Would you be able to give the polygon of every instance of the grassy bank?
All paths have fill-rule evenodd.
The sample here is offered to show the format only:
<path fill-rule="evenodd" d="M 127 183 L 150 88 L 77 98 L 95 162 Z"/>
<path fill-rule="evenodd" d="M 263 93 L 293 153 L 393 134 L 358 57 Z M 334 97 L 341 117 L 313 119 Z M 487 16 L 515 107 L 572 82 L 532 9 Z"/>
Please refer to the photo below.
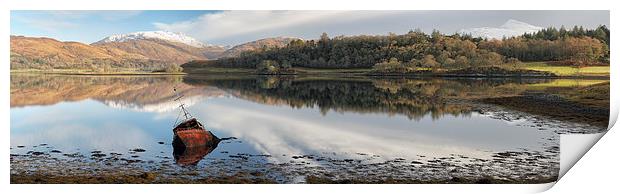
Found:
<path fill-rule="evenodd" d="M 560 76 L 610 76 L 610 66 L 592 66 L 579 68 L 570 66 L 556 66 L 550 65 L 546 62 L 528 62 L 521 65 L 523 69 L 539 71 L 544 71 L 553 73 Z"/>
<path fill-rule="evenodd" d="M 599 79 L 556 79 L 549 82 L 530 84 L 528 88 L 528 89 L 533 90 L 543 90 L 552 87 L 563 88 L 570 87 L 572 88 L 577 87 L 581 87 L 608 82 L 609 82 L 609 80 Z"/>

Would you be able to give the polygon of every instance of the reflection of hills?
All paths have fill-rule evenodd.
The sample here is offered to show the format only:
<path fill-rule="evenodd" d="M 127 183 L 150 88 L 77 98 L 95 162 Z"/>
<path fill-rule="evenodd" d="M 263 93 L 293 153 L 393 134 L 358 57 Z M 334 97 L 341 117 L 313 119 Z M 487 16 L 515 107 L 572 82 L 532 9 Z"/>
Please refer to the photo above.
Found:
<path fill-rule="evenodd" d="M 178 108 L 176 102 L 172 101 L 174 86 L 185 97 L 184 102 L 191 105 L 209 97 L 226 95 L 228 93 L 239 98 L 270 105 L 284 105 L 297 108 L 306 107 L 318 107 L 324 114 L 328 111 L 344 112 L 349 111 L 364 113 L 384 113 L 405 115 L 416 120 L 429 113 L 434 119 L 446 114 L 454 115 L 469 114 L 471 106 L 458 100 L 513 96 L 525 90 L 527 84 L 537 81 L 506 80 L 508 79 L 493 80 L 485 79 L 481 80 L 469 79 L 449 80 L 443 79 L 322 79 L 261 77 L 257 78 L 211 78 L 168 76 L 80 76 L 36 75 L 11 75 L 11 108 L 32 105 L 50 105 L 65 101 L 78 101 L 88 99 L 94 99 L 112 107 L 151 112 L 162 112 Z"/>
<path fill-rule="evenodd" d="M 182 95 L 186 96 L 186 104 L 194 103 L 209 96 L 219 96 L 224 94 L 222 90 L 199 88 L 182 83 L 182 77 L 174 76 L 149 77 L 123 76 L 114 77 L 106 76 L 61 76 L 39 75 L 15 75 L 11 77 L 11 107 L 18 107 L 32 105 L 49 105 L 58 103 L 64 101 L 78 101 L 86 99 L 94 99 L 113 107 L 127 108 L 144 111 L 164 111 L 173 109 L 177 107 L 176 103 L 172 101 L 173 97 L 173 87 L 177 87 L 177 89 Z"/>
<path fill-rule="evenodd" d="M 186 83 L 201 85 L 201 84 L 212 85 L 227 91 L 237 97 L 265 104 L 273 104 L 286 105 L 297 108 L 304 107 L 318 107 L 324 113 L 330 110 L 338 112 L 351 111 L 363 113 L 372 113 L 377 112 L 404 115 L 416 119 L 430 113 L 434 119 L 446 114 L 455 115 L 469 114 L 471 107 L 462 103 L 449 103 L 457 99 L 468 99 L 488 97 L 515 95 L 522 91 L 519 80 L 456 80 L 434 79 L 404 79 L 354 80 L 324 80 L 318 79 L 300 80 L 281 78 L 268 78 L 225 80 L 210 80 L 193 77 L 184 78 Z"/>

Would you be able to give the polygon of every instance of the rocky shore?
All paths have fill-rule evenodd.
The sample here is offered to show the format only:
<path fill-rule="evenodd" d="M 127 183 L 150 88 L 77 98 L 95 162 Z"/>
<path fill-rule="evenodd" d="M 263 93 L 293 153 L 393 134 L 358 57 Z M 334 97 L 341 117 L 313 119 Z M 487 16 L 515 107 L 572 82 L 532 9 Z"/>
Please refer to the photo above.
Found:
<path fill-rule="evenodd" d="M 493 104 L 509 108 L 515 110 L 529 113 L 551 119 L 572 122 L 589 124 L 603 129 L 607 128 L 609 120 L 609 108 L 586 106 L 582 104 L 573 102 L 555 94 L 533 93 L 526 93 L 518 96 L 482 99 L 481 102 L 486 103 Z"/>

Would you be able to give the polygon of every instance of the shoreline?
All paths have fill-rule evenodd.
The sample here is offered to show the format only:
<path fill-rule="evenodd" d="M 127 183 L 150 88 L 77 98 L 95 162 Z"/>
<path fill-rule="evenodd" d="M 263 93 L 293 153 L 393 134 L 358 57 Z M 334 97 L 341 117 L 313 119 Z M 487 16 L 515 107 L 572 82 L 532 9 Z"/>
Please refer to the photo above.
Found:
<path fill-rule="evenodd" d="M 230 71 L 195 71 L 189 70 L 182 72 L 173 73 L 157 72 L 130 72 L 132 71 L 122 72 L 99 73 L 93 72 L 80 72 L 44 71 L 27 71 L 11 70 L 9 74 L 39 74 L 62 75 L 79 75 L 102 76 L 132 76 L 136 75 L 140 76 L 159 75 L 196 76 L 213 75 L 248 76 L 314 76 L 337 77 L 366 77 L 371 78 L 375 77 L 398 78 L 528 78 L 551 79 L 610 79 L 610 74 L 598 75 L 566 75 L 544 74 L 510 74 L 488 73 L 467 73 L 463 74 L 447 73 L 428 73 L 424 72 L 416 73 L 373 73 L 364 71 L 356 70 L 337 69 L 333 70 L 317 69 L 298 71 L 291 73 L 282 73 L 266 74 L 253 72 L 249 70 L 240 71 L 236 68 L 231 68 Z"/>
<path fill-rule="evenodd" d="M 464 74 L 460 75 L 452 74 L 382 74 L 384 75 L 377 74 L 343 73 L 306 73 L 284 74 L 270 74 L 248 73 L 218 73 L 214 72 L 206 73 L 197 73 L 187 72 L 183 75 L 190 76 L 220 75 L 247 76 L 323 76 L 328 77 L 332 76 L 339 77 L 366 77 L 371 78 L 375 77 L 404 78 L 529 78 L 552 79 L 608 79 L 611 77 L 608 75 L 600 75 L 572 76 L 564 76 L 532 75 L 518 75 L 504 74 L 506 75 L 498 74 L 487 75 L 469 74 Z"/>
<path fill-rule="evenodd" d="M 550 79 L 609 79 L 610 75 L 600 76 L 595 76 L 591 75 L 587 76 L 558 76 L 524 75 L 470 75 L 466 74 L 460 75 L 437 75 L 421 74 L 399 75 L 370 75 L 362 74 L 340 73 L 308 73 L 286 74 L 267 74 L 245 73 L 145 73 L 73 73 L 51 72 L 10 72 L 10 74 L 37 74 L 60 75 L 92 76 L 203 76 L 212 75 L 249 76 L 312 76 L 335 77 L 364 77 L 373 78 L 377 77 L 394 78 L 517 78 Z"/>
<path fill-rule="evenodd" d="M 182 73 L 171 73 L 149 72 L 130 72 L 108 73 L 102 73 L 80 72 L 64 72 L 42 71 L 10 71 L 10 74 L 40 74 L 61 75 L 81 75 L 102 76 L 123 76 L 144 75 L 188 75 L 188 73 L 180 72 Z"/>
<path fill-rule="evenodd" d="M 119 175 L 87 176 L 74 175 L 68 176 L 52 176 L 43 174 L 23 175 L 18 175 L 10 174 L 10 184 L 283 184 L 270 179 L 248 176 L 248 173 L 239 173 L 229 176 L 203 178 L 199 179 L 168 178 L 158 177 L 157 173 L 147 172 L 133 174 Z M 305 184 L 540 184 L 551 183 L 557 181 L 557 177 L 540 177 L 532 179 L 522 180 L 508 180 L 491 177 L 471 178 L 462 178 L 454 177 L 450 179 L 424 180 L 390 178 L 377 180 L 371 179 L 351 179 L 335 180 L 328 178 L 309 175 L 305 177 Z"/>
<path fill-rule="evenodd" d="M 564 76 L 532 75 L 523 75 L 501 74 L 493 74 L 489 75 L 481 74 L 483 75 L 477 74 L 459 74 L 461 75 L 453 74 L 412 74 L 396 75 L 364 75 L 370 77 L 395 77 L 410 78 L 425 77 L 448 78 L 533 78 L 556 79 L 609 79 L 610 77 L 609 75 L 601 76 L 587 75 L 589 76 Z"/>
<path fill-rule="evenodd" d="M 570 101 L 564 97 L 554 94 L 545 94 L 529 92 L 517 96 L 479 99 L 480 102 L 505 107 L 513 110 L 525 112 L 536 115 L 555 120 L 559 120 L 568 122 L 581 123 L 603 128 L 608 128 L 609 116 L 609 109 L 594 107 L 585 105 Z M 541 107 L 545 107 L 542 110 Z"/>
<path fill-rule="evenodd" d="M 321 68 L 295 67 L 289 68 L 284 71 L 277 71 L 270 73 L 259 73 L 253 68 L 215 66 L 203 65 L 205 66 L 185 65 L 183 71 L 189 75 L 204 75 L 217 74 L 240 75 L 255 75 L 290 76 L 300 75 L 303 76 L 313 76 L 317 75 L 324 76 L 354 76 L 377 77 L 432 77 L 447 78 L 452 77 L 475 78 L 482 78 L 486 77 L 493 78 L 541 78 L 588 79 L 609 79 L 611 74 L 609 70 L 609 66 L 602 66 L 602 69 L 597 66 L 591 66 L 580 68 L 576 68 L 572 66 L 550 65 L 550 61 L 544 61 L 540 62 L 525 62 L 522 66 L 516 69 L 498 66 L 480 67 L 471 67 L 467 68 L 436 71 L 424 70 L 407 71 L 377 70 L 373 68 L 345 68 L 341 67 L 331 68 Z"/>

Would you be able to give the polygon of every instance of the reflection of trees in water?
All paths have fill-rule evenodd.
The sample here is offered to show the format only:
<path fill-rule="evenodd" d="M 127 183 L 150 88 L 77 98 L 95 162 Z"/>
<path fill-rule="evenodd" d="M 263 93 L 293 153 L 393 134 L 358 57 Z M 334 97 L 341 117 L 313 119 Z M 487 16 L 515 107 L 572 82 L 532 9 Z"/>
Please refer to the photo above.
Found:
<path fill-rule="evenodd" d="M 168 102 L 173 98 L 172 88 L 176 86 L 180 93 L 186 96 L 198 96 L 221 95 L 222 91 L 193 86 L 184 83 L 200 85 L 212 85 L 228 91 L 241 98 L 266 104 L 284 104 L 295 108 L 308 107 L 318 107 L 324 115 L 329 111 L 341 112 L 350 111 L 364 113 L 386 113 L 392 115 L 401 114 L 413 119 L 419 119 L 428 113 L 434 118 L 438 118 L 446 114 L 455 115 L 469 114 L 471 107 L 464 103 L 452 103 L 456 99 L 475 99 L 516 95 L 527 89 L 527 84 L 543 82 L 543 80 L 485 79 L 398 79 L 338 78 L 300 78 L 276 76 L 266 77 L 209 77 L 153 76 L 65 76 L 36 74 L 38 75 L 11 75 L 11 107 L 21 106 L 54 104 L 63 101 L 76 101 L 90 98 L 95 100 L 138 105 L 157 104 Z"/>
<path fill-rule="evenodd" d="M 437 96 L 443 98 L 457 98 L 468 99 L 487 98 L 519 94 L 528 88 L 528 84 L 540 83 L 548 80 L 532 79 L 525 80 L 519 79 L 378 79 L 372 81 L 375 87 L 383 89 L 391 93 L 402 90 L 409 90 L 422 95 L 433 96 Z"/>
<path fill-rule="evenodd" d="M 213 85 L 228 91 L 241 98 L 267 104 L 285 104 L 294 108 L 309 107 L 318 107 L 324 115 L 329 110 L 337 112 L 350 111 L 364 113 L 374 113 L 379 112 L 393 115 L 400 114 L 405 115 L 411 119 L 420 119 L 425 115 L 429 114 L 435 119 L 447 114 L 456 116 L 463 115 L 469 115 L 472 107 L 463 103 L 448 103 L 452 99 L 467 99 L 505 95 L 514 95 L 524 90 L 523 80 L 457 80 L 435 79 L 406 79 L 348 80 L 344 79 L 334 80 L 323 80 L 319 79 L 297 80 L 291 78 L 263 77 L 252 79 L 224 80 L 202 80 L 189 77 L 186 82 L 192 83 Z"/>

